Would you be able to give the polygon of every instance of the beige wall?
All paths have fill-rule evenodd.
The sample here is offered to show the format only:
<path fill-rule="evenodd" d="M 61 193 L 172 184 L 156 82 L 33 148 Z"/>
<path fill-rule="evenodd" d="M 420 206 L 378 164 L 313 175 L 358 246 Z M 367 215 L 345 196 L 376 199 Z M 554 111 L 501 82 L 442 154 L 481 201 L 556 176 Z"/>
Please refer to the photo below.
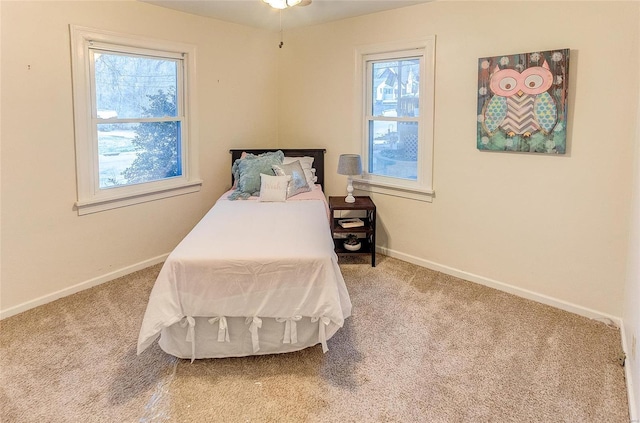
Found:
<path fill-rule="evenodd" d="M 628 256 L 628 271 L 625 290 L 624 310 L 623 314 L 624 326 L 623 336 L 627 355 L 626 369 L 627 373 L 627 380 L 633 382 L 633 391 L 628 393 L 635 396 L 630 399 L 632 405 L 632 412 L 636 412 L 636 418 L 640 410 L 640 162 L 640 115 L 639 118 L 638 138 L 636 142 L 635 158 L 633 198 L 633 205 L 631 219 L 629 251 Z"/>
<path fill-rule="evenodd" d="M 433 204 L 374 194 L 379 212 L 379 243 L 390 251 L 423 262 L 447 267 L 602 313 L 621 317 L 626 266 L 633 144 L 638 96 L 638 3 L 627 2 L 436 2 L 288 32 L 281 62 L 283 73 L 280 89 L 280 142 L 282 146 L 327 146 L 328 195 L 343 194 L 346 180 L 332 171 L 341 152 L 359 152 L 360 145 L 356 135 L 359 123 L 354 104 L 356 46 L 436 35 L 436 63 L 434 185 L 436 195 Z M 570 47 L 569 152 L 561 156 L 480 152 L 476 148 L 477 61 L 479 57 Z"/>
<path fill-rule="evenodd" d="M 277 143 L 277 56 L 274 52 L 278 36 L 269 32 L 181 13 L 143 3 L 126 1 L 16 2 L 3 1 L 1 19 L 2 197 L 1 311 L 14 310 L 21 305 L 168 253 L 194 225 L 230 183 L 228 148 L 272 144 Z M 201 173 L 204 183 L 201 192 L 79 217 L 72 207 L 76 199 L 75 160 L 69 34 L 69 23 L 155 38 L 191 43 L 197 46 L 198 129 Z"/>
<path fill-rule="evenodd" d="M 285 31 L 285 48 L 276 49 L 278 34 L 184 14 L 138 2 L 2 2 L 2 278 L 0 310 L 5 310 L 169 252 L 228 185 L 228 147 L 272 145 L 327 148 L 327 194 L 342 194 L 345 180 L 332 172 L 339 153 L 359 151 L 354 98 L 355 46 L 436 35 L 436 107 L 434 181 L 437 196 L 432 204 L 375 194 L 379 209 L 381 245 L 393 252 L 473 274 L 615 316 L 622 316 L 632 171 L 631 158 L 638 96 L 638 72 L 638 3 L 629 2 L 603 3 L 587 2 L 436 2 L 303 29 Z M 200 168 L 205 181 L 202 192 L 78 218 L 72 207 L 76 193 L 68 27 L 69 23 L 190 43 L 198 47 Z M 476 66 L 478 57 L 557 48 L 571 48 L 569 131 L 569 154 L 558 156 L 477 152 L 475 145 Z M 516 32 L 506 32 L 511 17 L 518 16 Z"/>
<path fill-rule="evenodd" d="M 630 401 L 631 418 L 638 418 L 640 411 L 640 90 L 639 93 L 637 118 L 636 141 L 634 155 L 633 186 L 631 194 L 632 204 L 629 235 L 628 268 L 625 292 L 623 318 L 623 338 L 627 360 L 625 367 L 627 374 L 627 383 L 632 388 L 629 393 Z M 637 52 L 640 58 L 640 45 Z M 640 80 L 640 69 L 637 76 Z M 640 23 L 640 13 L 638 15 Z"/>

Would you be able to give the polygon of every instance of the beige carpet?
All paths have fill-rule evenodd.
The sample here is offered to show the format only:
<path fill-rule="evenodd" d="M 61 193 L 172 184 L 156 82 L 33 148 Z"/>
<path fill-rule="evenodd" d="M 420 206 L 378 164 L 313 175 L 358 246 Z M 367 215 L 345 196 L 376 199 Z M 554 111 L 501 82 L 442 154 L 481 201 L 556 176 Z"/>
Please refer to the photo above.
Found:
<path fill-rule="evenodd" d="M 190 362 L 165 355 L 156 344 L 139 357 L 135 354 L 137 335 L 148 295 L 160 267 L 155 266 L 21 314 L 0 322 L 0 421 L 8 422 L 475 422 L 629 422 L 623 367 L 616 361 L 621 352 L 619 331 L 607 325 L 380 255 L 377 268 L 351 261 L 340 264 L 353 301 L 353 315 L 329 343 L 330 352 L 323 354 L 319 346 L 289 354 Z"/>

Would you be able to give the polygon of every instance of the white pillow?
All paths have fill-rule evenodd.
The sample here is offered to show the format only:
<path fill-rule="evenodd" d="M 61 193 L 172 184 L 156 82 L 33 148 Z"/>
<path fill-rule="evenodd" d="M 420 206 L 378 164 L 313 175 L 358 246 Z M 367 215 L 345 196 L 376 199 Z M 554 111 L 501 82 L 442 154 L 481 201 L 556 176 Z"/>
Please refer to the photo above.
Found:
<path fill-rule="evenodd" d="M 315 169 L 312 167 L 314 159 L 315 158 L 307 156 L 301 157 L 287 157 L 285 156 L 283 160 L 283 164 L 289 164 L 295 161 L 300 161 L 303 170 L 308 184 L 311 189 L 317 181 L 317 177 L 315 175 Z"/>
<path fill-rule="evenodd" d="M 287 195 L 287 189 L 291 176 L 286 175 L 284 176 L 275 176 L 260 173 L 261 181 L 260 195 L 258 200 L 264 202 L 282 202 L 286 201 Z"/>

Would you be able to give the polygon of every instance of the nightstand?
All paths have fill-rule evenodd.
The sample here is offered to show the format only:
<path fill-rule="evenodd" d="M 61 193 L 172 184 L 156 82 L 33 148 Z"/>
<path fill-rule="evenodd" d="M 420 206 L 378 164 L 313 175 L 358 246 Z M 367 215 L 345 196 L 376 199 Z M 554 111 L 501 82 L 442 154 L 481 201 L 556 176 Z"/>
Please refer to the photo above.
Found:
<path fill-rule="evenodd" d="M 355 203 L 346 203 L 343 196 L 329 196 L 329 205 L 331 217 L 330 227 L 335 247 L 335 252 L 339 255 L 371 255 L 371 266 L 375 268 L 376 214 L 376 206 L 369 196 L 355 196 Z M 359 219 L 363 221 L 364 225 L 355 227 L 345 228 L 340 225 L 339 221 L 347 218 L 342 216 L 344 211 L 348 211 L 349 218 L 354 217 L 357 213 Z M 358 236 L 361 246 L 357 251 L 350 251 L 345 248 L 344 243 L 345 239 L 348 234 L 354 234 Z"/>

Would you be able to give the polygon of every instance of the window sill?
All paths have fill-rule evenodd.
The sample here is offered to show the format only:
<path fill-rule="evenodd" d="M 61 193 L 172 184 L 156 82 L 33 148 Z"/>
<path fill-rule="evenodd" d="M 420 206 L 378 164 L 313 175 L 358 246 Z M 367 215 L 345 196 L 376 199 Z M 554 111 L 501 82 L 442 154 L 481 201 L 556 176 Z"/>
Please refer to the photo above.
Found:
<path fill-rule="evenodd" d="M 146 192 L 137 192 L 110 198 L 99 198 L 75 202 L 75 206 L 79 215 L 84 215 L 108 210 L 142 203 L 200 191 L 202 183 L 202 180 L 189 181 L 182 184 Z"/>
<path fill-rule="evenodd" d="M 371 180 L 353 180 L 353 188 L 365 192 L 377 193 L 394 196 L 425 202 L 432 202 L 435 196 L 435 192 L 432 190 L 426 190 L 415 188 L 411 188 L 384 183 L 369 181 Z"/>

